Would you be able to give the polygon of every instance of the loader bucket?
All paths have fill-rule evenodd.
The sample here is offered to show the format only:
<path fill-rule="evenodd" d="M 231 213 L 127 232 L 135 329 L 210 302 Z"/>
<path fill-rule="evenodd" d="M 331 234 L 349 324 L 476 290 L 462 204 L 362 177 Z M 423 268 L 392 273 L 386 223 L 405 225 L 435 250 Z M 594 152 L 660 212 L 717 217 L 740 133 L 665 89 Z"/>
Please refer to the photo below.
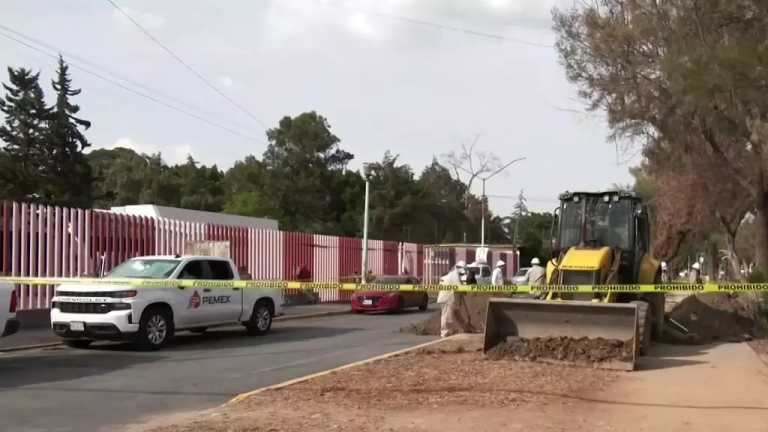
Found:
<path fill-rule="evenodd" d="M 637 310 L 634 304 L 601 303 L 581 301 L 553 301 L 500 298 L 491 298 L 488 303 L 483 352 L 487 352 L 500 343 L 506 342 L 508 337 L 516 337 L 529 339 L 538 338 L 567 337 L 576 339 L 583 338 L 599 338 L 626 341 L 632 344 L 631 358 L 620 358 L 594 365 L 601 368 L 624 370 L 633 370 L 635 366 L 638 339 L 637 334 Z"/>

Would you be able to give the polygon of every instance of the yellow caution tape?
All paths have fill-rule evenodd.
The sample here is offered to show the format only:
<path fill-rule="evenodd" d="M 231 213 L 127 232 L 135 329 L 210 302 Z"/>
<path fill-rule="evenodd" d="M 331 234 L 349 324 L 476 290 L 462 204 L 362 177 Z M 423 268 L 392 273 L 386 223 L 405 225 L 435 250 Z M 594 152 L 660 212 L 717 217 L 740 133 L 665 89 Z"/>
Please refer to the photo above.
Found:
<path fill-rule="evenodd" d="M 399 284 L 370 283 L 366 284 L 349 283 L 302 282 L 267 280 L 185 280 L 149 279 L 89 278 L 45 278 L 23 277 L 0 277 L 0 282 L 25 285 L 58 285 L 65 284 L 126 286 L 144 288 L 177 288 L 181 287 L 198 288 L 282 289 L 310 290 L 329 289 L 348 291 L 449 291 L 472 293 L 519 293 L 523 294 L 537 292 L 596 293 L 607 293 L 611 292 L 624 293 L 676 292 L 735 292 L 768 291 L 768 283 L 680 284 L 633 284 L 611 285 L 560 285 L 552 286 L 506 285 L 502 286 L 482 285 Z"/>

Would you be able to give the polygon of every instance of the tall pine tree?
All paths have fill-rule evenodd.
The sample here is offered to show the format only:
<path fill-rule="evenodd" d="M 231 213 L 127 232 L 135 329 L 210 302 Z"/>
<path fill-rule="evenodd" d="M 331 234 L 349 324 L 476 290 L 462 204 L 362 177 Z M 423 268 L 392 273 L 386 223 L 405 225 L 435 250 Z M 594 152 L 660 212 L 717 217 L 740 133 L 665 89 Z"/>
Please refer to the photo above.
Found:
<path fill-rule="evenodd" d="M 47 133 L 46 122 L 50 115 L 50 111 L 45 104 L 43 92 L 39 84 L 39 73 L 33 74 L 30 70 L 23 68 L 15 69 L 8 67 L 9 84 L 3 84 L 6 94 L 4 99 L 0 99 L 0 110 L 5 116 L 4 124 L 0 125 L 0 140 L 4 146 L 0 150 L 0 193 L 2 198 L 15 200 L 36 201 L 41 200 L 42 174 L 45 168 L 46 157 L 44 147 Z"/>
<path fill-rule="evenodd" d="M 82 207 L 90 207 L 93 201 L 92 186 L 94 180 L 91 167 L 83 152 L 90 144 L 79 128 L 87 129 L 92 125 L 89 121 L 76 117 L 81 107 L 72 103 L 70 97 L 79 95 L 81 90 L 72 88 L 68 66 L 60 56 L 56 76 L 51 85 L 56 93 L 56 104 L 52 107 L 49 117 L 47 136 L 45 182 L 41 192 L 47 202 L 58 205 Z"/>

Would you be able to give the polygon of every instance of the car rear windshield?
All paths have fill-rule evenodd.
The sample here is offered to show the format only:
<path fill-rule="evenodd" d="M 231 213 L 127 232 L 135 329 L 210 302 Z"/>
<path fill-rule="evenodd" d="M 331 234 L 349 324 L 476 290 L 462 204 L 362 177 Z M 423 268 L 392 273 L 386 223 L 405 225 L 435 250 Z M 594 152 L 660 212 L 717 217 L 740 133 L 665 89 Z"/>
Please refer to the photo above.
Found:
<path fill-rule="evenodd" d="M 135 278 L 158 279 L 164 279 L 169 277 L 179 264 L 180 261 L 176 260 L 146 259 L 132 259 L 121 264 L 113 269 L 106 277 L 111 278 Z"/>

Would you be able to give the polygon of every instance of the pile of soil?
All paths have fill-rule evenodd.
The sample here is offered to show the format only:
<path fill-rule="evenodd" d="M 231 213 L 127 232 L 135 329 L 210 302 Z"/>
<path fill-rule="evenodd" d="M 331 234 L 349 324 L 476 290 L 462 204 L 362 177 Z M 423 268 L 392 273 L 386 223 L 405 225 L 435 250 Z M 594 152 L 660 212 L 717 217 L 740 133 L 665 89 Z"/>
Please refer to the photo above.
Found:
<path fill-rule="evenodd" d="M 465 307 L 459 307 L 459 312 L 464 321 L 468 323 L 470 328 L 466 329 L 455 329 L 461 332 L 478 333 L 484 333 L 488 299 L 495 297 L 508 297 L 511 295 L 497 294 L 472 293 L 463 295 Z M 437 310 L 427 319 L 418 323 L 401 328 L 401 332 L 422 335 L 440 335 L 441 310 Z"/>
<path fill-rule="evenodd" d="M 676 305 L 668 316 L 682 325 L 691 333 L 695 335 L 694 341 L 700 343 L 708 343 L 716 341 L 743 341 L 750 338 L 764 335 L 765 323 L 759 312 L 759 304 L 757 298 L 751 293 L 732 295 L 725 293 L 708 293 L 689 296 Z"/>
<path fill-rule="evenodd" d="M 633 355 L 633 340 L 623 341 L 615 339 L 554 337 L 542 338 L 528 338 L 510 337 L 507 341 L 499 344 L 487 352 L 487 357 L 493 360 L 509 359 L 535 361 L 541 359 L 547 359 L 574 363 L 589 364 L 600 363 L 617 360 L 622 361 L 632 361 Z"/>

